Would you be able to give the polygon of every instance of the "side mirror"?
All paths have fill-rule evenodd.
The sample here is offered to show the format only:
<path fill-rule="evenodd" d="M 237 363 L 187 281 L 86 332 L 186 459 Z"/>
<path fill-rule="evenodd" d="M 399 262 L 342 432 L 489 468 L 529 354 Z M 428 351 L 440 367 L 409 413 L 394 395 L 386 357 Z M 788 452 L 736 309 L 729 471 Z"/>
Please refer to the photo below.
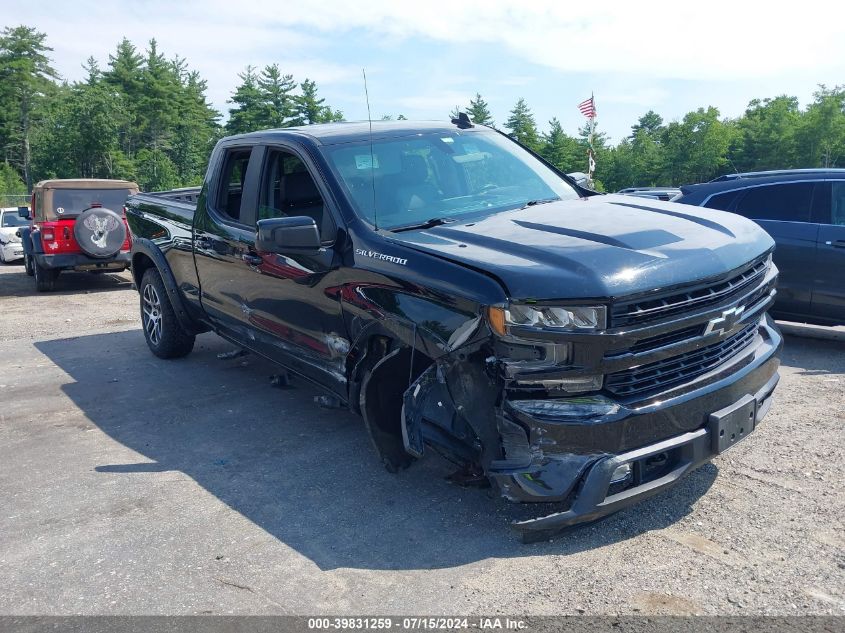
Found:
<path fill-rule="evenodd" d="M 257 221 L 257 228 L 255 244 L 257 250 L 261 252 L 287 254 L 313 254 L 319 251 L 321 243 L 319 231 L 313 218 L 306 216 L 289 217 L 265 219 Z"/>
<path fill-rule="evenodd" d="M 15 233 L 15 236 L 19 238 L 22 238 L 22 236 L 19 228 Z"/>
<path fill-rule="evenodd" d="M 28 220 L 31 219 L 30 212 L 29 208 L 25 206 L 19 206 L 18 209 L 18 213 L 19 217 L 23 218 Z"/>

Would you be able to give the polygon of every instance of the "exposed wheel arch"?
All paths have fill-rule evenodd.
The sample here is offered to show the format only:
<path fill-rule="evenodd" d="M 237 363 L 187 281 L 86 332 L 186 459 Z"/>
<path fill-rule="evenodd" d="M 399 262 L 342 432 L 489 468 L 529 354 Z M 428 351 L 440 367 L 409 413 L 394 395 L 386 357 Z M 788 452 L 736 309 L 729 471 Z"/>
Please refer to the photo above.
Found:
<path fill-rule="evenodd" d="M 357 400 L 357 404 L 369 436 L 382 462 L 388 471 L 395 472 L 408 467 L 415 459 L 405 451 L 401 427 L 403 396 L 408 387 L 434 362 L 418 350 L 413 350 L 406 346 L 396 347 L 377 359 L 370 358 L 366 368 L 364 368 Z M 388 341 L 374 341 L 376 350 Z"/>

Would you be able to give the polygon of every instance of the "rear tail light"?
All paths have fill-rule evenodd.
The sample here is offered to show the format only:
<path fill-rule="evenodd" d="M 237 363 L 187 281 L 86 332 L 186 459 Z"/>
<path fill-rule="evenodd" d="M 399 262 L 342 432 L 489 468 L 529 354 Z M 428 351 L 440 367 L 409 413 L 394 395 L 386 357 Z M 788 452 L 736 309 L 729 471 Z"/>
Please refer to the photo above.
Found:
<path fill-rule="evenodd" d="M 70 231 L 68 227 L 64 227 L 63 230 L 63 236 L 64 240 L 70 240 L 71 236 L 71 235 Z"/>
<path fill-rule="evenodd" d="M 42 231 L 42 239 L 45 241 L 54 241 L 55 237 L 54 232 L 52 228 L 43 228 Z"/>

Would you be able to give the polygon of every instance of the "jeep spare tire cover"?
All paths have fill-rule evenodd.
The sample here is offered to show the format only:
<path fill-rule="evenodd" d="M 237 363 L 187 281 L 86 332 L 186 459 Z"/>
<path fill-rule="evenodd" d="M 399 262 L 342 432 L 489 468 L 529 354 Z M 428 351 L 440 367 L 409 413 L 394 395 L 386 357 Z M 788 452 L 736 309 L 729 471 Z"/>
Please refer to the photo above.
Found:
<path fill-rule="evenodd" d="M 93 257 L 100 258 L 110 257 L 118 253 L 127 236 L 126 226 L 121 216 L 110 209 L 99 207 L 85 209 L 76 219 L 74 226 L 74 236 L 81 249 L 87 254 Z"/>

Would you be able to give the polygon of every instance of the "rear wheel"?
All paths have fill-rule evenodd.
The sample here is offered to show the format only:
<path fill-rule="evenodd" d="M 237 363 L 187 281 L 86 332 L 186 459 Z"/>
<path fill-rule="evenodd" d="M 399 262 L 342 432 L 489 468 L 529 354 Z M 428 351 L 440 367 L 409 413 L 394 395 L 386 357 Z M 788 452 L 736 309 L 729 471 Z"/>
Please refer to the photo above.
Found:
<path fill-rule="evenodd" d="M 55 290 L 55 284 L 60 272 L 58 269 L 51 269 L 43 267 L 36 261 L 33 263 L 37 292 L 49 292 Z"/>
<path fill-rule="evenodd" d="M 149 268 L 143 275 L 140 288 L 140 303 L 142 323 L 145 338 L 150 349 L 156 356 L 166 359 L 183 357 L 191 351 L 194 345 L 195 336 L 185 333 L 178 321 L 165 289 L 164 284 L 158 271 L 154 268 Z"/>
<path fill-rule="evenodd" d="M 25 271 L 28 276 L 34 276 L 34 271 L 33 262 L 31 256 L 25 253 L 24 260 L 24 265 Z"/>

